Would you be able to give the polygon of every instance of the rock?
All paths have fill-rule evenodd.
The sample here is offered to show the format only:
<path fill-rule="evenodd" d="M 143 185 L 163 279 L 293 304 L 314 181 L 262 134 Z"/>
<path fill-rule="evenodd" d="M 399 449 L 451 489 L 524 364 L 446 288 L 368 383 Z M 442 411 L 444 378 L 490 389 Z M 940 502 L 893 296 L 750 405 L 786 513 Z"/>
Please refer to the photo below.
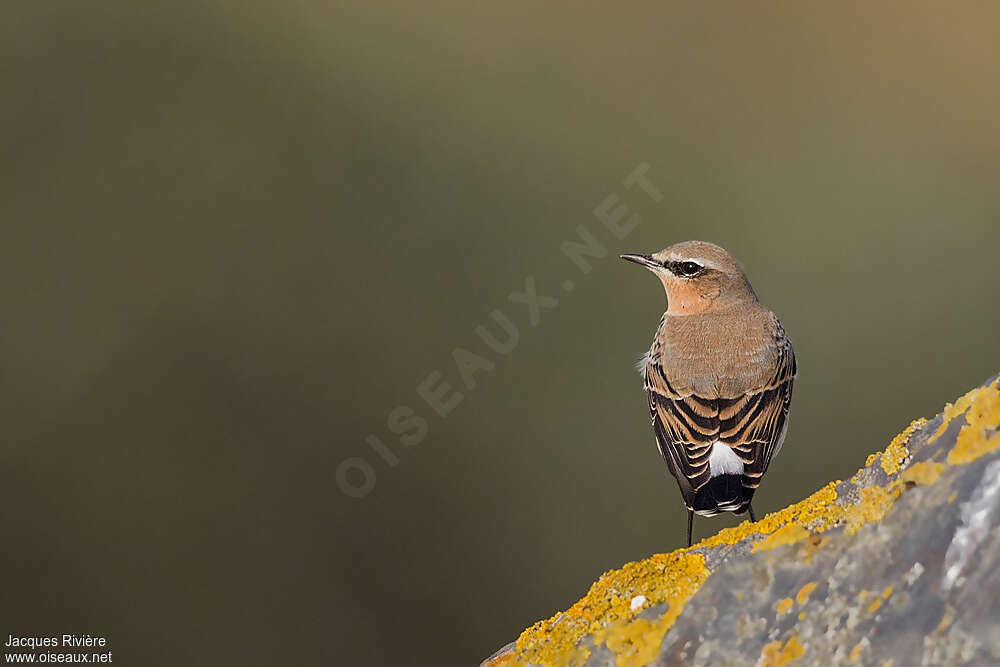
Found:
<path fill-rule="evenodd" d="M 692 547 L 654 556 L 605 573 L 572 608 L 525 630 L 518 640 L 490 657 L 483 665 L 568 665 L 572 666 L 857 664 L 862 665 L 1000 665 L 1000 439 L 1000 375 L 963 396 L 932 420 L 917 419 L 848 481 L 829 483 L 810 497 L 758 521 L 726 529 Z"/>

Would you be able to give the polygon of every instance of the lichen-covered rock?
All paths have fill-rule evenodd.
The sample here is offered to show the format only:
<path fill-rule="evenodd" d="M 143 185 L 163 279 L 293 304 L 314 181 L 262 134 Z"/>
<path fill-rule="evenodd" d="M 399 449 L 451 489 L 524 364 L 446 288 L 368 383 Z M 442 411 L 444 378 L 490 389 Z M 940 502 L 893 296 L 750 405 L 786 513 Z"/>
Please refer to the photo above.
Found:
<path fill-rule="evenodd" d="M 947 406 L 934 420 L 917 419 L 848 481 L 830 483 L 805 500 L 759 520 L 726 529 L 690 548 L 651 557 L 604 574 L 572 608 L 526 630 L 519 639 L 487 660 L 483 665 L 565 665 L 569 666 L 858 664 L 863 665 L 1000 665 L 1000 456 L 1000 377 L 996 377 Z"/>

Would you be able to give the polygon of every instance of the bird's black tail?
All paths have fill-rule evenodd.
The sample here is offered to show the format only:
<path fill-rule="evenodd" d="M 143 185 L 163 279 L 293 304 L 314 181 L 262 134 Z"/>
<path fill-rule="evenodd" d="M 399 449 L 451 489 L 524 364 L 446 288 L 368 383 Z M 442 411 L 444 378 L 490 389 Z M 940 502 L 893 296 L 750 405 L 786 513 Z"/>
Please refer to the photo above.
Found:
<path fill-rule="evenodd" d="M 755 489 L 745 487 L 742 483 L 742 474 L 724 474 L 712 477 L 709 481 L 697 491 L 691 508 L 700 516 L 711 516 L 724 512 L 732 512 L 738 514 L 747 512 Z"/>

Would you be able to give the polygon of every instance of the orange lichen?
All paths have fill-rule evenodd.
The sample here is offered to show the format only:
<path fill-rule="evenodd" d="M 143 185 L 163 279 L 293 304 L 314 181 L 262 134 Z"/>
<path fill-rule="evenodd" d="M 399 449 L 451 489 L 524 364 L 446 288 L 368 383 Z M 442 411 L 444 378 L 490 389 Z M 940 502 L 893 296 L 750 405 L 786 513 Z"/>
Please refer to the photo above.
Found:
<path fill-rule="evenodd" d="M 783 646 L 780 641 L 773 641 L 764 646 L 758 664 L 764 667 L 780 667 L 789 663 L 803 656 L 805 652 L 804 648 L 798 640 L 796 636 L 791 636 Z"/>
<path fill-rule="evenodd" d="M 607 572 L 591 586 L 590 591 L 567 611 L 528 628 L 517 641 L 517 654 L 520 661 L 548 665 L 570 665 L 573 649 L 584 636 L 595 634 L 598 642 L 608 640 L 608 647 L 621 657 L 620 666 L 639 664 L 647 645 L 657 650 L 664 634 L 673 624 L 687 602 L 709 575 L 702 555 L 682 550 L 668 554 L 657 554 L 643 561 L 629 563 L 620 569 Z M 630 607 L 630 600 L 638 594 L 645 595 L 650 605 L 665 603 L 669 605 L 667 613 L 659 620 L 632 619 L 634 614 Z"/>
<path fill-rule="evenodd" d="M 934 438 L 941 434 L 952 419 L 964 414 L 966 423 L 961 429 L 954 445 L 947 456 L 947 462 L 952 465 L 970 463 L 1000 446 L 1000 391 L 997 383 L 971 391 L 961 398 L 956 403 L 945 408 L 945 419 Z"/>
<path fill-rule="evenodd" d="M 784 598 L 777 603 L 775 607 L 779 615 L 783 615 L 787 613 L 792 607 L 794 603 L 791 598 Z"/>
<path fill-rule="evenodd" d="M 881 606 L 883 602 L 882 598 L 877 598 L 869 605 L 868 610 L 869 613 L 873 613 L 877 611 Z"/>
<path fill-rule="evenodd" d="M 802 587 L 797 594 L 796 601 L 801 605 L 805 604 L 811 594 L 815 589 L 817 585 L 816 583 L 808 583 Z"/>
<path fill-rule="evenodd" d="M 805 619 L 806 617 L 806 613 L 803 611 L 798 614 L 798 620 L 801 621 Z"/>
<path fill-rule="evenodd" d="M 886 599 L 891 596 L 894 590 L 894 588 L 892 585 L 888 585 L 883 591 L 881 595 L 882 599 Z"/>

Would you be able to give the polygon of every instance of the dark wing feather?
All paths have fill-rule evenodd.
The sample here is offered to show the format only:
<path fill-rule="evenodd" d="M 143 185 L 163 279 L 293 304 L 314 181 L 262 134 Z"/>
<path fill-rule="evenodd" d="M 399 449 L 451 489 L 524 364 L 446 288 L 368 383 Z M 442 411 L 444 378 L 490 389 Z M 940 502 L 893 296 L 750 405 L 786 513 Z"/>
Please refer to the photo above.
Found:
<path fill-rule="evenodd" d="M 736 398 L 700 395 L 691 390 L 680 392 L 671 384 L 657 356 L 652 356 L 646 368 L 645 383 L 653 427 L 659 449 L 671 472 L 678 482 L 686 503 L 690 507 L 698 490 L 710 480 L 709 456 L 712 444 L 717 440 L 732 447 L 744 464 L 743 485 L 749 489 L 756 489 L 771 460 L 780 447 L 784 437 L 796 367 L 792 346 L 778 325 L 772 345 L 776 355 L 773 374 L 757 386 Z"/>
<path fill-rule="evenodd" d="M 744 486 L 755 489 L 784 440 L 796 369 L 793 347 L 783 335 L 778 342 L 778 358 L 774 375 L 768 383 L 743 406 L 728 411 L 724 406 L 720 412 L 721 428 L 721 440 L 733 447 L 745 464 L 743 480 Z"/>
<path fill-rule="evenodd" d="M 677 479 L 686 503 L 690 506 L 697 490 L 710 479 L 709 462 L 711 444 L 719 439 L 720 423 L 717 399 L 698 396 L 692 393 L 684 395 L 674 390 L 657 360 L 651 360 L 646 369 L 645 387 L 647 392 L 653 428 L 659 449 L 673 476 Z"/>

